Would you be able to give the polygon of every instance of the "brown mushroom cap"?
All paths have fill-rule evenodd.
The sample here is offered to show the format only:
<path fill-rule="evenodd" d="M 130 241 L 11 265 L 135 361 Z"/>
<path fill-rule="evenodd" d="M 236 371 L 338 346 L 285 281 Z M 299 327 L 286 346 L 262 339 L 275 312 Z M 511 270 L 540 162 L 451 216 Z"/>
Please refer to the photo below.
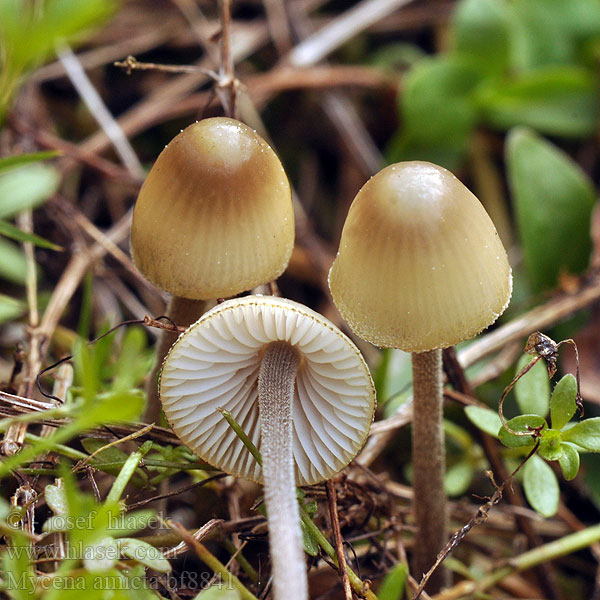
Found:
<path fill-rule="evenodd" d="M 231 296 L 277 278 L 286 268 L 294 243 L 294 220 L 289 183 L 279 159 L 267 143 L 252 129 L 234 119 L 217 117 L 192 124 L 175 137 L 159 156 L 141 188 L 134 211 L 131 238 L 131 250 L 135 264 L 145 276 L 157 286 L 177 296 L 192 299 L 208 299 Z"/>
<path fill-rule="evenodd" d="M 343 317 L 359 336 L 378 346 L 398 348 L 409 352 L 421 352 L 450 346 L 473 336 L 494 322 L 508 305 L 512 289 L 511 271 L 506 253 L 492 222 L 476 197 L 450 171 L 427 162 L 413 161 L 388 166 L 368 181 L 356 195 L 344 226 L 339 251 L 328 277 L 333 299 Z"/>
<path fill-rule="evenodd" d="M 327 319 L 299 303 L 269 296 L 249 296 L 225 301 L 206 313 L 179 337 L 164 362 L 160 383 L 160 394 L 164 412 L 175 433 L 201 458 L 230 474 L 262 482 L 261 468 L 217 409 L 221 407 L 230 412 L 257 448 L 261 448 L 258 396 L 258 375 L 265 347 L 274 341 L 286 341 L 298 350 L 302 359 L 296 378 L 292 411 L 293 427 L 293 450 L 297 485 L 310 485 L 328 479 L 345 467 L 363 447 L 373 418 L 375 403 L 375 391 L 368 367 L 355 345 Z"/>

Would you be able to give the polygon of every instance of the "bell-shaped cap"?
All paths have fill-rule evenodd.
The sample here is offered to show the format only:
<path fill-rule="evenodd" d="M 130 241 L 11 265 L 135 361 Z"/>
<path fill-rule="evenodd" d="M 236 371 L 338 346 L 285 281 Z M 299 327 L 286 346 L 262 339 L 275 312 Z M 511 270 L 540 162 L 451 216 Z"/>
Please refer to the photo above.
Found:
<path fill-rule="evenodd" d="M 505 251 L 492 222 L 476 197 L 449 171 L 431 163 L 415 161 L 388 166 L 369 180 L 358 193 L 352 204 L 343 229 L 339 251 L 329 274 L 329 284 L 334 302 L 344 318 L 357 335 L 380 347 L 392 347 L 411 352 L 420 352 L 447 347 L 472 337 L 493 323 L 505 309 L 510 299 L 512 287 L 511 269 Z"/>
<path fill-rule="evenodd" d="M 154 284 L 176 296 L 192 299 L 209 299 L 232 296 L 277 278 L 286 268 L 294 243 L 294 221 L 290 186 L 280 161 L 269 145 L 253 130 L 239 121 L 229 118 L 215 117 L 192 124 L 175 137 L 161 153 L 142 186 L 134 210 L 131 237 L 131 251 L 136 267 Z"/>
<path fill-rule="evenodd" d="M 258 401 L 258 375 L 264 348 L 273 341 L 286 341 L 295 347 L 302 356 L 296 379 L 293 406 L 293 448 L 297 484 L 308 485 L 328 479 L 347 465 L 364 445 L 373 417 L 375 405 L 374 387 L 368 368 L 356 346 L 328 320 L 304 306 L 293 301 L 267 296 L 248 296 L 223 302 L 204 315 L 179 337 L 164 361 L 160 384 L 160 395 L 165 415 L 177 436 L 202 459 L 230 474 L 262 482 L 261 468 L 218 410 L 220 406 L 229 411 L 260 451 L 260 419 Z"/>

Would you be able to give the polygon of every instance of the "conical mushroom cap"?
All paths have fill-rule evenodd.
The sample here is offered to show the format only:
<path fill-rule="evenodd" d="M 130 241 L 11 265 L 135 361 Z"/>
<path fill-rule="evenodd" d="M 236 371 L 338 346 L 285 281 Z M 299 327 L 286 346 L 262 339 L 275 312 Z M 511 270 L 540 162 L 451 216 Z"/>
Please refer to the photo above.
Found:
<path fill-rule="evenodd" d="M 208 299 L 232 296 L 277 278 L 286 268 L 294 243 L 294 222 L 290 186 L 282 166 L 274 151 L 255 131 L 235 119 L 216 117 L 192 124 L 175 137 L 159 156 L 142 186 L 134 210 L 131 237 L 131 250 L 135 264 L 146 277 L 157 286 L 177 296 L 192 299 Z"/>
<path fill-rule="evenodd" d="M 258 403 L 258 376 L 263 350 L 272 341 L 283 340 L 295 346 L 302 356 L 296 379 L 293 407 L 293 451 L 296 467 L 296 480 L 299 485 L 309 485 L 328 479 L 347 465 L 364 445 L 373 417 L 375 405 L 374 386 L 367 366 L 355 345 L 328 320 L 304 306 L 289 300 L 265 296 L 249 296 L 224 302 L 204 315 L 178 338 L 164 362 L 160 383 L 160 396 L 165 414 L 174 431 L 199 457 L 230 474 L 262 482 L 261 468 L 217 409 L 221 407 L 229 411 L 260 451 L 260 422 Z"/>
<path fill-rule="evenodd" d="M 415 161 L 388 166 L 368 181 L 354 199 L 343 229 L 339 251 L 329 274 L 329 283 L 334 302 L 342 315 L 356 334 L 380 347 L 391 347 L 413 352 L 421 352 L 450 346 L 473 336 L 494 322 L 505 309 L 511 296 L 512 276 L 506 253 L 492 222 L 476 197 L 451 172 L 430 163 Z"/>

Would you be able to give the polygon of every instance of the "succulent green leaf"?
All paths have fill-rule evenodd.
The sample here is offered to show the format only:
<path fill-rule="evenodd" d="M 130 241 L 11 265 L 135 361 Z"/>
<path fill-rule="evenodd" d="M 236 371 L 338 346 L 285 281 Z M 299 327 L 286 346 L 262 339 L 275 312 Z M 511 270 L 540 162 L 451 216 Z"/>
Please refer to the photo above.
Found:
<path fill-rule="evenodd" d="M 428 160 L 452 169 L 466 152 L 470 136 L 475 124 L 477 114 L 471 99 L 471 92 L 478 83 L 480 76 L 476 68 L 468 61 L 453 54 L 420 61 L 404 78 L 404 92 L 401 97 L 401 112 L 405 126 L 399 136 L 392 140 L 388 154 L 391 162 L 411 159 Z"/>
<path fill-rule="evenodd" d="M 550 385 L 547 370 L 543 361 L 539 360 L 530 370 L 517 381 L 514 387 L 516 397 L 519 408 L 522 413 L 531 414 L 535 414 L 544 417 L 547 415 L 549 407 Z M 515 373 L 517 373 L 535 359 L 535 358 L 524 353 L 518 362 Z"/>
<path fill-rule="evenodd" d="M 475 101 L 484 121 L 493 127 L 504 130 L 517 126 L 527 126 L 549 135 L 567 137 L 584 137 L 592 134 L 598 124 L 598 101 L 595 77 L 592 72 L 575 66 L 544 68 L 522 74 L 514 79 L 494 79 L 478 88 Z"/>
<path fill-rule="evenodd" d="M 562 437 L 564 441 L 572 442 L 585 449 L 592 452 L 600 452 L 600 417 L 595 417 L 584 420 L 563 432 Z"/>
<path fill-rule="evenodd" d="M 555 287 L 561 272 L 580 273 L 588 266 L 591 249 L 590 226 L 592 209 L 595 201 L 595 192 L 591 182 L 575 162 L 555 146 L 528 130 L 516 129 L 510 133 L 507 144 L 507 159 L 509 180 L 515 206 L 522 247 L 529 280 L 534 292 Z"/>
<path fill-rule="evenodd" d="M 576 403 L 577 387 L 577 382 L 575 377 L 571 374 L 564 375 L 553 390 L 550 405 L 552 427 L 559 430 L 563 428 L 573 417 L 577 409 Z"/>
<path fill-rule="evenodd" d="M 559 497 L 559 487 L 557 479 L 549 465 L 543 460 L 534 454 L 523 467 L 523 486 L 525 494 L 530 505 L 540 514 L 545 517 L 550 517 L 554 515 L 558 509 Z"/>
<path fill-rule="evenodd" d="M 467 460 L 461 460 L 447 469 L 444 479 L 444 485 L 447 495 L 453 497 L 460 496 L 467 491 L 472 480 L 473 474 L 473 465 Z"/>
<path fill-rule="evenodd" d="M 8 588 L 8 592 L 7 596 L 14 600 L 30 600 L 37 597 L 36 588 L 37 578 L 30 560 L 30 553 L 26 552 L 11 552 L 3 551 L 0 557 L 0 561 L 3 582 Z M 15 530 L 11 536 L 11 545 L 14 547 L 24 549 L 28 548 L 29 542 L 25 536 L 19 531 Z M 9 585 L 11 580 L 14 585 Z"/>
<path fill-rule="evenodd" d="M 13 243 L 6 240 L 0 237 L 0 277 L 16 284 L 25 284 L 27 269 L 27 263 L 25 255 L 23 251 Z"/>
<path fill-rule="evenodd" d="M 96 572 L 105 571 L 112 568 L 116 563 L 119 558 L 119 547 L 116 541 L 112 537 L 109 536 L 90 544 L 85 547 L 83 559 L 85 567 L 91 572 Z"/>
<path fill-rule="evenodd" d="M 489 435 L 498 438 L 498 432 L 502 426 L 502 424 L 498 413 L 488 408 L 476 406 L 467 406 L 465 409 L 465 413 L 471 422 L 480 429 Z"/>
<path fill-rule="evenodd" d="M 47 165 L 37 163 L 33 163 L 21 167 L 4 171 L 0 175 L 0 218 L 6 218 L 11 217 L 28 208 L 34 208 L 48 199 L 57 189 L 60 179 L 57 169 Z"/>
<path fill-rule="evenodd" d="M 503 426 L 499 429 L 498 436 L 500 440 L 505 446 L 514 448 L 525 447 L 532 447 L 535 443 L 532 430 L 543 429 L 547 428 L 547 424 L 544 418 L 538 415 L 527 414 L 529 415 L 521 415 L 507 421 L 507 427 L 516 432 L 523 433 L 531 433 L 531 435 L 524 436 L 512 434 Z"/>
<path fill-rule="evenodd" d="M 239 591 L 227 585 L 217 584 L 201 591 L 193 600 L 240 600 L 241 597 Z"/>
<path fill-rule="evenodd" d="M 385 576 L 377 592 L 377 598 L 380 600 L 401 600 L 404 596 L 404 592 L 409 571 L 407 564 L 400 562 L 392 567 Z"/>
<path fill-rule="evenodd" d="M 23 314 L 25 310 L 25 304 L 21 301 L 6 295 L 0 293 L 0 323 L 15 319 Z"/>
<path fill-rule="evenodd" d="M 303 540 L 303 544 L 305 552 L 309 555 L 315 557 L 319 554 L 319 546 L 318 542 L 313 535 L 311 531 L 307 528 L 303 522 L 301 522 L 301 527 Z"/>
<path fill-rule="evenodd" d="M 463 0 L 458 3 L 453 17 L 452 28 L 455 50 L 470 57 L 479 67 L 483 73 L 493 75 L 502 74 L 508 66 L 510 58 L 511 14 L 511 8 L 507 0 Z"/>
<path fill-rule="evenodd" d="M 545 429 L 540 440 L 539 453 L 545 460 L 557 460 L 562 456 L 563 452 L 561 441 L 561 432 L 554 429 Z"/>
<path fill-rule="evenodd" d="M 566 480 L 571 480 L 576 477 L 579 470 L 580 460 L 579 453 L 573 446 L 568 443 L 563 443 L 562 445 L 563 455 L 557 459 L 562 470 L 563 475 Z"/>
<path fill-rule="evenodd" d="M 133 538 L 123 538 L 118 540 L 118 547 L 123 555 L 147 567 L 162 573 L 170 572 L 172 568 L 169 562 L 159 549 L 141 540 Z"/>
<path fill-rule="evenodd" d="M 47 504 L 55 515 L 64 515 L 68 513 L 68 504 L 65 489 L 51 484 L 46 486 L 44 496 Z"/>

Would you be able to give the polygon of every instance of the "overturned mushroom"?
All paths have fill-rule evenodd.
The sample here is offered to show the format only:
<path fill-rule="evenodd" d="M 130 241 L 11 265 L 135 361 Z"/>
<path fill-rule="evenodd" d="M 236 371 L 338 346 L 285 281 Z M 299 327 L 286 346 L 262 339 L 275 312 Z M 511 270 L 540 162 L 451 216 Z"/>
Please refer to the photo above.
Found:
<path fill-rule="evenodd" d="M 275 596 L 278 600 L 295 598 L 306 599 L 308 595 L 295 486 L 318 483 L 333 476 L 348 464 L 363 446 L 373 417 L 375 403 L 373 382 L 361 354 L 351 341 L 325 318 L 300 304 L 275 297 L 250 296 L 224 302 L 205 314 L 178 339 L 166 358 L 160 380 L 160 394 L 165 414 L 176 434 L 203 459 L 228 473 L 263 483 L 268 516 Z M 263 460 L 262 470 L 220 413 L 219 408 L 227 409 L 261 452 Z"/>
<path fill-rule="evenodd" d="M 131 253 L 137 268 L 156 286 L 172 294 L 167 315 L 179 325 L 186 326 L 195 321 L 206 309 L 206 301 L 233 296 L 275 279 L 286 269 L 294 243 L 294 219 L 290 186 L 282 165 L 274 151 L 253 129 L 234 119 L 215 116 L 190 125 L 174 138 L 161 153 L 149 173 L 141 189 L 134 209 L 131 236 Z M 147 389 L 150 402 L 148 419 L 157 420 L 156 381 L 157 368 L 150 379 Z M 158 350 L 158 366 L 176 338 L 166 333 L 161 340 Z"/>

